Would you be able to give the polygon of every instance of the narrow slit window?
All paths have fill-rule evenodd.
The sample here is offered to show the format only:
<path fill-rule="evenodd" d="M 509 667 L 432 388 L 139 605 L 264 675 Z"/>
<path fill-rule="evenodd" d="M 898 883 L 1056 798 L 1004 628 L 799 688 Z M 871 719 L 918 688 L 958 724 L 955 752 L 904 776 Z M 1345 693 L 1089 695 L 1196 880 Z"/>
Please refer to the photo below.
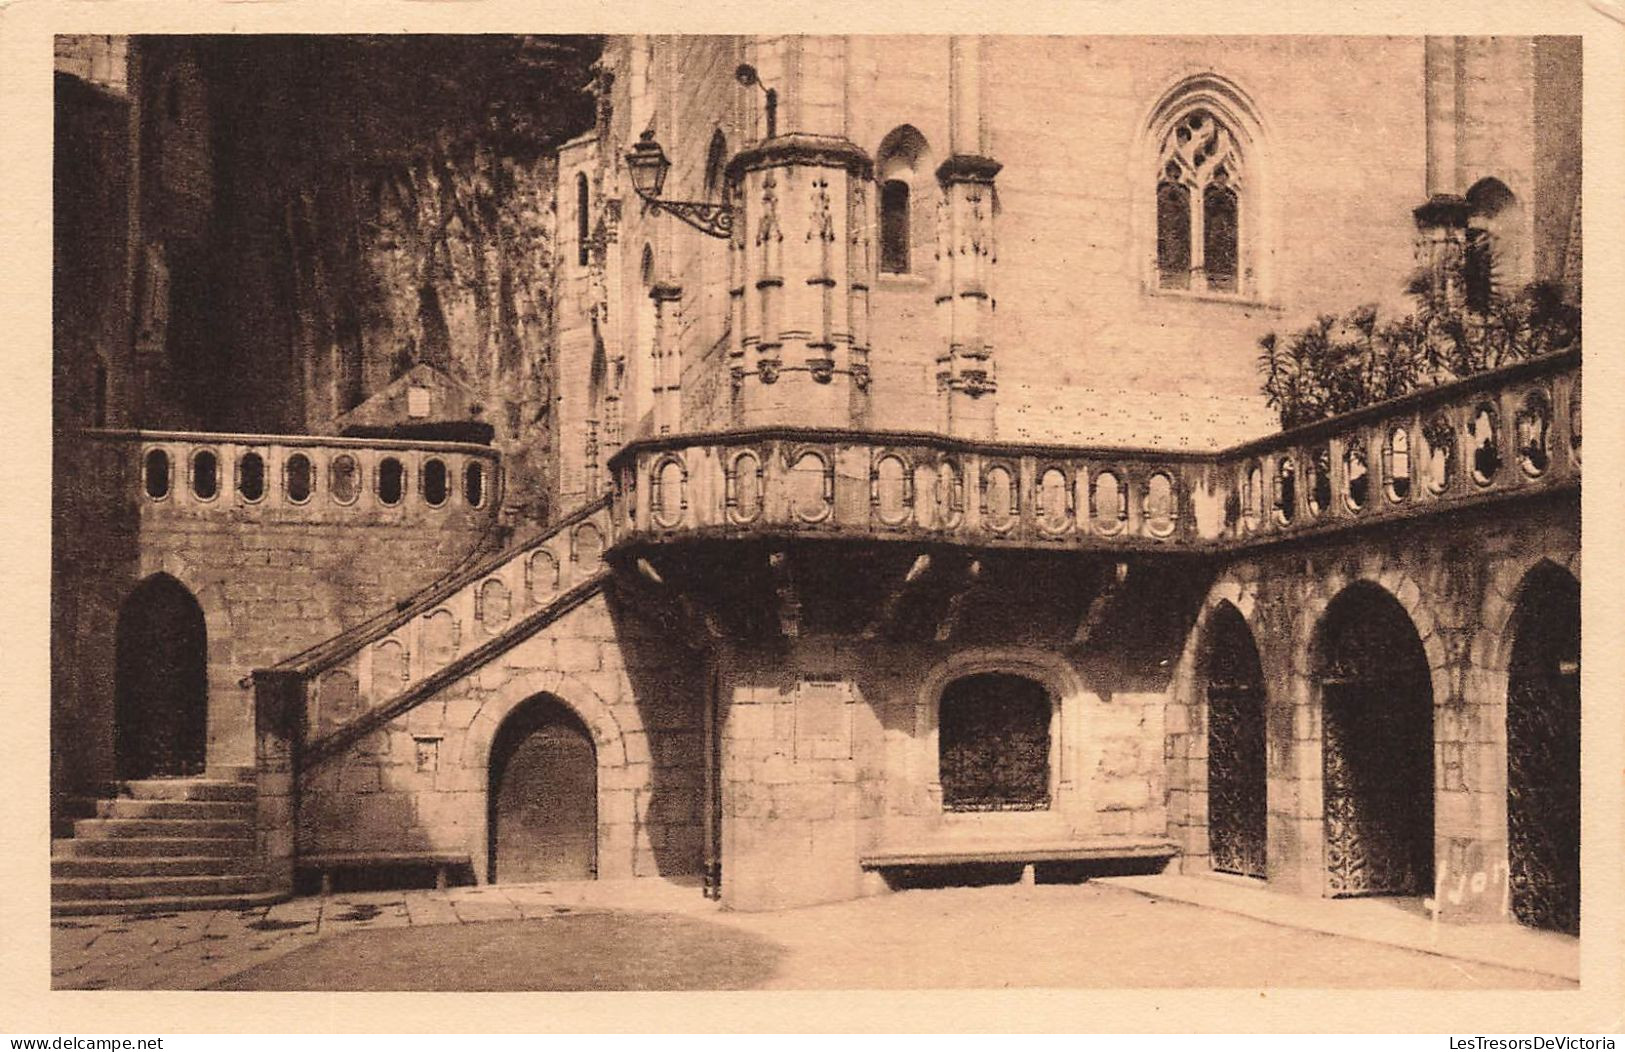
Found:
<path fill-rule="evenodd" d="M 588 181 L 585 173 L 578 173 L 576 179 L 577 201 L 577 224 L 578 266 L 587 266 L 589 261 L 590 235 L 590 199 Z"/>
<path fill-rule="evenodd" d="M 904 274 L 910 272 L 910 187 L 905 181 L 895 179 L 886 181 L 881 189 L 881 270 L 890 273 Z"/>
<path fill-rule="evenodd" d="M 464 473 L 464 501 L 468 506 L 476 508 L 483 506 L 484 500 L 484 473 L 483 466 L 476 460 L 467 464 Z"/>
<path fill-rule="evenodd" d="M 249 452 L 244 455 L 239 463 L 238 482 L 238 491 L 245 501 L 256 502 L 263 497 L 265 485 L 265 467 L 263 458 L 257 453 Z"/>
<path fill-rule="evenodd" d="M 449 490 L 448 472 L 445 463 L 438 459 L 430 459 L 423 466 L 422 484 L 425 503 L 432 507 L 440 507 L 446 502 Z"/>

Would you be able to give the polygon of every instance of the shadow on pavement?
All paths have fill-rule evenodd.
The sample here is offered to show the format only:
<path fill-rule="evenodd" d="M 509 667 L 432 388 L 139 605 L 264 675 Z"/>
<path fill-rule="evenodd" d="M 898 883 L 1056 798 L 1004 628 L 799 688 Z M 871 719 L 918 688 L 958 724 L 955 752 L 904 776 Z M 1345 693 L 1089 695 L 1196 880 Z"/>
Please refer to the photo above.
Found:
<path fill-rule="evenodd" d="M 787 950 L 765 937 L 708 921 L 668 914 L 603 913 L 578 914 L 515 922 L 389 928 L 341 934 L 237 974 L 211 987 L 218 990 L 333 991 L 554 991 L 750 989 L 760 986 L 774 975 Z"/>

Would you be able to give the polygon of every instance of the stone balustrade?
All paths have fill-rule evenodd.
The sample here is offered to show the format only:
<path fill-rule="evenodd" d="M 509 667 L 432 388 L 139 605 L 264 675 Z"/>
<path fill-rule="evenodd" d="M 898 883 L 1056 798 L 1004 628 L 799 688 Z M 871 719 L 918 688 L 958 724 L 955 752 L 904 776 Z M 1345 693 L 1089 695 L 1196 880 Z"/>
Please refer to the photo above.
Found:
<path fill-rule="evenodd" d="M 100 474 L 107 491 L 133 495 L 144 519 L 217 518 L 236 522 L 429 523 L 449 515 L 489 519 L 500 502 L 499 453 L 479 444 L 305 436 L 99 430 L 86 434 L 105 449 Z"/>
<path fill-rule="evenodd" d="M 649 439 L 631 443 L 613 458 L 616 543 L 656 543 L 685 538 L 776 535 L 929 540 L 988 547 L 1130 550 L 1215 549 L 1420 514 L 1579 483 L 1579 357 L 1577 353 L 1550 356 L 1356 411 L 1218 453 L 1006 444 L 915 433 L 773 428 Z"/>
<path fill-rule="evenodd" d="M 383 617 L 292 658 L 268 671 L 267 681 L 298 680 L 303 686 L 306 739 L 318 743 L 436 675 L 601 573 L 609 530 L 607 505 L 599 501 L 567 519 L 547 533 L 456 574 Z"/>

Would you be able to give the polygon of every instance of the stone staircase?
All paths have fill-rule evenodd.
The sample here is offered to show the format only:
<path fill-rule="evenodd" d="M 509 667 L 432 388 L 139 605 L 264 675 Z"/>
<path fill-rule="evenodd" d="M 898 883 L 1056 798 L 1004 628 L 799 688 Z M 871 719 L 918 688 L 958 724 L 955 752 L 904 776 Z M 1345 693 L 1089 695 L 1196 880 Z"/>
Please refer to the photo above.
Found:
<path fill-rule="evenodd" d="M 259 870 L 255 849 L 255 787 L 252 767 L 216 769 L 203 778 L 150 779 L 112 783 L 105 797 L 93 801 L 95 816 L 74 820 L 71 837 L 52 839 L 52 914 L 58 916 L 92 914 L 240 908 L 277 901 L 286 894 L 273 890 Z"/>

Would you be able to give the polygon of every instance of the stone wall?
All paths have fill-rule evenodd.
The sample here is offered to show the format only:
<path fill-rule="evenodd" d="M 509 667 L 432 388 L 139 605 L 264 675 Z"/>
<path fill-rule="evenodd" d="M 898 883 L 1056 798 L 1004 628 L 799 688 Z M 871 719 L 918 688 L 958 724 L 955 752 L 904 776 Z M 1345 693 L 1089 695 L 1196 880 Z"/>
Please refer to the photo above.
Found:
<path fill-rule="evenodd" d="M 1187 639 L 1167 705 L 1168 805 L 1170 829 L 1182 841 L 1184 867 L 1198 872 L 1208 867 L 1206 702 L 1198 667 L 1203 628 L 1217 605 L 1230 602 L 1247 620 L 1262 662 L 1268 732 L 1268 880 L 1279 888 L 1315 895 L 1326 893 L 1320 687 L 1315 680 L 1311 649 L 1327 606 L 1352 583 L 1373 582 L 1397 599 L 1411 618 L 1429 662 L 1434 710 L 1435 872 L 1461 875 L 1505 873 L 1506 851 L 1506 730 L 1507 670 L 1515 603 L 1527 573 L 1545 559 L 1580 577 L 1578 514 L 1570 496 L 1511 517 L 1479 515 L 1434 520 L 1303 546 L 1286 546 L 1236 560 L 1223 570 L 1205 601 L 1201 622 Z M 1444 909 L 1472 919 L 1500 916 L 1504 875 Z"/>
<path fill-rule="evenodd" d="M 117 620 L 122 605 L 138 583 L 157 573 L 169 574 L 190 592 L 203 608 L 208 638 L 209 764 L 247 764 L 253 761 L 252 692 L 239 682 L 255 668 L 268 667 L 381 612 L 435 580 L 490 540 L 492 511 L 448 507 L 433 524 L 398 513 L 323 511 L 320 493 L 310 511 L 254 522 L 226 507 L 210 515 L 173 514 L 133 495 L 137 484 L 124 470 L 136 454 L 120 443 L 115 451 L 91 449 L 114 465 L 104 473 L 87 471 L 69 481 L 79 486 L 69 503 L 83 518 L 63 531 L 55 558 L 61 572 L 53 618 L 53 649 L 67 673 L 53 696 L 58 792 L 113 778 L 113 674 Z"/>
<path fill-rule="evenodd" d="M 706 683 L 703 664 L 670 640 L 663 640 L 601 593 L 444 689 L 347 751 L 303 774 L 299 808 L 299 851 L 467 851 L 482 882 L 488 878 L 488 808 L 490 746 L 504 720 L 529 698 L 547 694 L 572 710 L 591 731 L 598 763 L 598 878 L 693 876 L 702 872 L 704 779 L 702 711 Z"/>
<path fill-rule="evenodd" d="M 1162 693 L 1127 676 L 1121 652 L 1109 645 L 1084 649 L 1017 645 L 931 645 L 844 639 L 801 639 L 767 650 L 730 648 L 720 665 L 724 901 L 740 909 L 779 908 L 854 897 L 864 889 L 860 859 L 871 852 L 909 848 L 943 849 L 996 843 L 1003 847 L 1113 836 L 1157 837 L 1165 834 Z M 1045 685 L 1053 706 L 1050 755 L 1052 802 L 1042 811 L 946 812 L 938 769 L 938 708 L 944 687 L 962 676 L 994 671 L 1027 676 Z"/>

